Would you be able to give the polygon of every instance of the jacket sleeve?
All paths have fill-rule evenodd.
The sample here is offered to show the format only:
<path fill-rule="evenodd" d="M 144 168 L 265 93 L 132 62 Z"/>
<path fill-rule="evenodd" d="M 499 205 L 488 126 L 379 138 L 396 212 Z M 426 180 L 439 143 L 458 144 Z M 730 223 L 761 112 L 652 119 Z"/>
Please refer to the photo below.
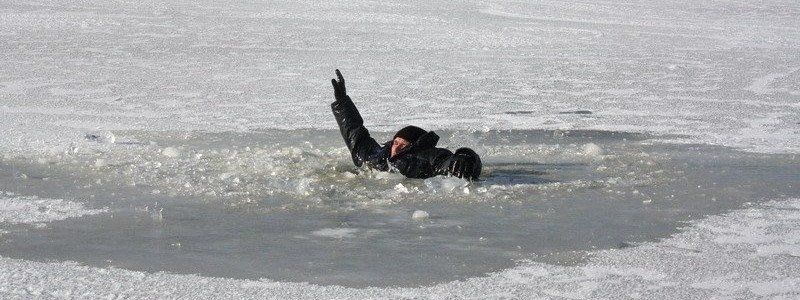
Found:
<path fill-rule="evenodd" d="M 348 95 L 343 99 L 332 102 L 331 107 L 336 120 L 345 143 L 351 153 L 351 157 L 355 165 L 359 167 L 367 160 L 371 154 L 380 149 L 380 145 L 371 137 L 368 131 L 363 125 L 363 120 L 355 105 Z"/>

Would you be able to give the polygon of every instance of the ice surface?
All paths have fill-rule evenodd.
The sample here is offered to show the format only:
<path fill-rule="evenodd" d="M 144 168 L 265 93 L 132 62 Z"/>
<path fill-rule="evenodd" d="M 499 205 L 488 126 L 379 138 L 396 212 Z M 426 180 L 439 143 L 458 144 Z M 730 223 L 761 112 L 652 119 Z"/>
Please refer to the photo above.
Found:
<path fill-rule="evenodd" d="M 465 2 L 454 7 L 450 2 L 415 1 L 390 4 L 358 0 L 327 3 L 212 1 L 150 3 L 93 1 L 32 3 L 15 0 L 0 3 L 0 42 L 6 66 L 0 80 L 0 145 L 5 153 L 58 152 L 90 142 L 79 138 L 88 131 L 129 129 L 162 130 L 248 131 L 269 128 L 335 128 L 328 104 L 333 99 L 329 83 L 334 68 L 341 68 L 348 80 L 348 89 L 371 128 L 391 131 L 410 123 L 436 129 L 595 129 L 686 135 L 689 141 L 733 146 L 756 151 L 790 153 L 800 150 L 798 120 L 800 89 L 797 2 L 777 0 L 754 2 L 638 1 L 634 3 L 573 3 L 557 1 L 521 2 Z M 563 113 L 588 110 L 591 114 Z"/>
<path fill-rule="evenodd" d="M 3 256 L 41 261 L 73 261 L 92 266 L 111 266 L 140 271 L 200 274 L 204 276 L 272 280 L 357 287 L 372 286 L 417 286 L 470 278 L 514 266 L 521 258 L 566 266 L 584 263 L 588 251 L 629 247 L 670 236 L 687 220 L 736 208 L 763 197 L 800 196 L 795 186 L 800 171 L 798 159 L 790 155 L 755 154 L 705 145 L 673 145 L 656 143 L 641 134 L 569 131 L 512 131 L 460 132 L 442 131 L 442 145 L 453 148 L 473 140 L 483 141 L 472 146 L 485 154 L 482 180 L 474 182 L 443 176 L 423 180 L 407 179 L 400 175 L 354 168 L 341 141 L 324 137 L 338 136 L 335 130 L 268 130 L 252 133 L 160 132 L 115 132 L 118 142 L 102 151 L 59 153 L 36 162 L 10 160 L 0 163 L 0 187 L 54 198 L 64 194 L 91 201 L 93 206 L 110 206 L 113 214 L 52 224 L 44 230 L 11 231 L 0 247 Z M 587 142 L 604 151 L 600 156 L 585 155 Z M 432 217 L 421 222 L 414 219 L 414 211 L 425 211 Z M 164 156 L 163 149 L 180 149 L 181 156 Z M 373 131 L 374 136 L 389 138 L 393 133 Z M 786 249 L 763 248 L 764 255 Z"/>
<path fill-rule="evenodd" d="M 8 193 L 4 193 L 0 192 L 0 223 L 21 224 L 47 223 L 47 222 L 79 217 L 107 212 L 107 209 L 93 209 L 87 208 L 81 203 L 59 199 L 44 199 L 28 196 L 20 196 Z"/>

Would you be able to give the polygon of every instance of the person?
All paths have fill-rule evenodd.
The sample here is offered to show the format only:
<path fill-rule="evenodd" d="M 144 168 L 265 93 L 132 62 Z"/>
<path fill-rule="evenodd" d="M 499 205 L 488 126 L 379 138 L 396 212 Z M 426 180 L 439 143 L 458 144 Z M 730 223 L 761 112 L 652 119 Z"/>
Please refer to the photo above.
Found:
<path fill-rule="evenodd" d="M 425 130 L 415 126 L 407 126 L 401 129 L 387 142 L 380 144 L 373 138 L 363 124 L 363 120 L 355 105 L 346 92 L 345 81 L 338 68 L 335 72 L 338 79 L 331 80 L 334 89 L 335 101 L 330 105 L 346 145 L 350 151 L 353 163 L 358 167 L 364 166 L 381 171 L 398 172 L 409 178 L 427 178 L 439 175 L 453 176 L 469 180 L 477 180 L 481 174 L 482 165 L 479 155 L 470 148 L 459 148 L 455 152 L 442 148 L 435 147 L 440 137 L 434 132 Z"/>

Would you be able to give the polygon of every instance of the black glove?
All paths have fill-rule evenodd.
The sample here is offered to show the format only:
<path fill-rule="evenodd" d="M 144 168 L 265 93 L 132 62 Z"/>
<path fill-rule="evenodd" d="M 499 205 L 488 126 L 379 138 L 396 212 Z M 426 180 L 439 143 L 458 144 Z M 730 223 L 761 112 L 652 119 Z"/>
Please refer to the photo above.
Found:
<path fill-rule="evenodd" d="M 451 158 L 447 167 L 447 170 L 450 175 L 469 180 L 477 180 L 481 172 L 482 164 L 478 154 L 471 149 L 467 148 L 458 148 Z"/>
<path fill-rule="evenodd" d="M 338 83 L 336 79 L 331 80 L 334 90 L 336 101 L 341 101 L 345 99 L 347 97 L 345 85 L 345 81 L 341 73 L 337 68 L 335 72 L 338 78 Z"/>

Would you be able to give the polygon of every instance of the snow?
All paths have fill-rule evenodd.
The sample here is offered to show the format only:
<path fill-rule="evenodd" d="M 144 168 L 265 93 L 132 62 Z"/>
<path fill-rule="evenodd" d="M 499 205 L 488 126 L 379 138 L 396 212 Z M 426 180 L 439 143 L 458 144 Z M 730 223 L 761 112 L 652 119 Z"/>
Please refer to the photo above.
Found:
<path fill-rule="evenodd" d="M 20 196 L 8 193 L 4 193 L 0 192 L 0 223 L 19 224 L 34 224 L 62 220 L 107 212 L 107 209 L 93 209 L 87 208 L 81 203 L 59 199 L 45 199 L 28 196 Z"/>

